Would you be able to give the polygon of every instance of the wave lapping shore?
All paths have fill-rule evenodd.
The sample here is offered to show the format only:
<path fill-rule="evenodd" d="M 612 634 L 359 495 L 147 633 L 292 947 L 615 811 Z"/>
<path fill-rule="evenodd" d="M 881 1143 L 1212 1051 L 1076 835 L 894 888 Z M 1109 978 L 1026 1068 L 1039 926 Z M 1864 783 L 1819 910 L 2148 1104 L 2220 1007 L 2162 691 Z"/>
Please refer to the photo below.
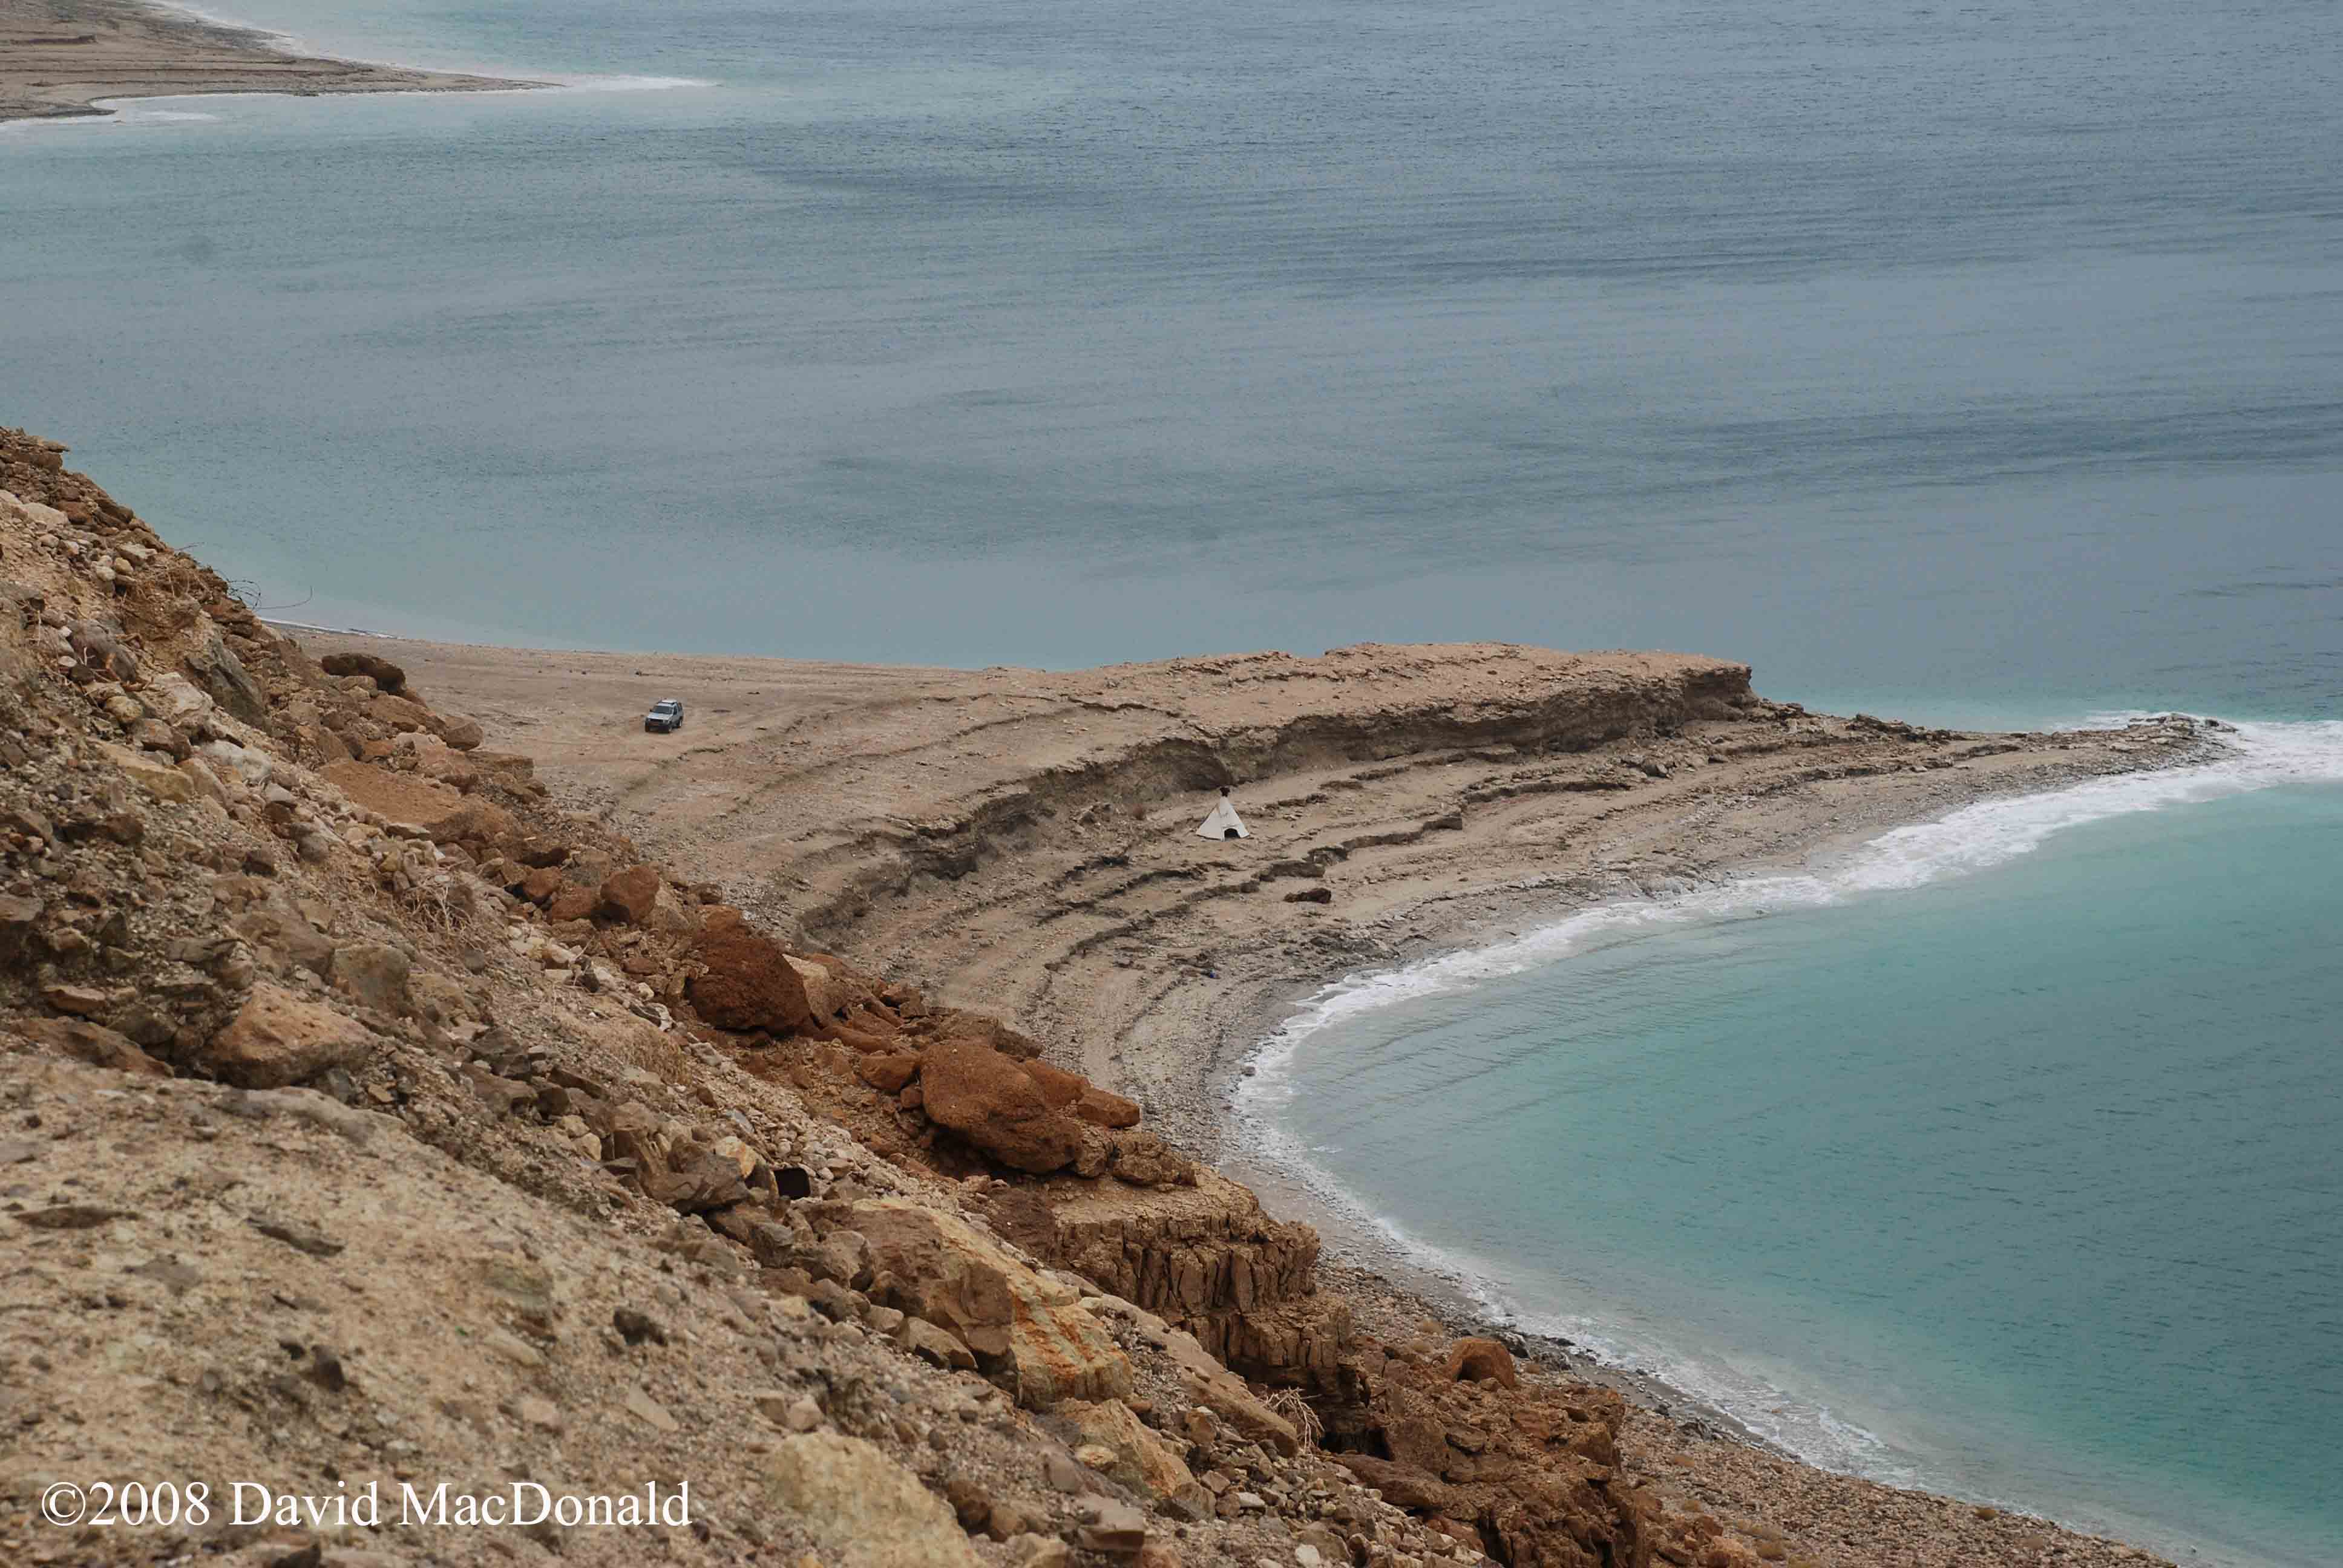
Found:
<path fill-rule="evenodd" d="M 519 90 L 545 84 L 297 55 L 286 51 L 273 35 L 140 0 L 0 0 L 0 120 L 104 116 L 106 101 L 126 98 L 238 93 L 329 94 Z"/>

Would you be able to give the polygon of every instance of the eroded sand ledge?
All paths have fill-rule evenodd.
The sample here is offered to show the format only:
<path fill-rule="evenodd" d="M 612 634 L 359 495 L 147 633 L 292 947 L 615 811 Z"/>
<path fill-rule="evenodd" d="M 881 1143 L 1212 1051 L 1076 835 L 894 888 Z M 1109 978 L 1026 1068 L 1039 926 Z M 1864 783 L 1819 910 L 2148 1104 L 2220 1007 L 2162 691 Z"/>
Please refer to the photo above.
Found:
<path fill-rule="evenodd" d="M 2186 724 L 2115 730 L 1986 735 L 1820 716 L 1755 696 L 1742 664 L 1674 653 L 1568 654 L 1504 645 L 1363 646 L 1312 658 L 1255 653 L 1057 673 L 999 668 L 979 672 L 785 660 L 551 652 L 304 635 L 310 647 L 378 649 L 488 725 L 492 744 L 530 753 L 557 793 L 813 944 L 918 981 L 945 1000 L 1011 1018 L 1084 1071 L 1129 1093 L 1192 1148 L 1227 1161 L 1220 1121 L 1226 1077 L 1293 1001 L 1329 979 L 1505 935 L 1601 900 L 1674 889 L 1754 863 L 1778 862 L 1968 801 L 2194 758 L 2207 743 Z M 1223 844 L 1192 835 L 1222 783 L 1232 787 L 1254 836 Z M 674 737 L 642 733 L 641 709 L 666 694 L 685 699 L 690 722 Z"/>
<path fill-rule="evenodd" d="M 324 94 L 514 90 L 545 84 L 291 55 L 279 50 L 269 34 L 217 23 L 139 0 L 0 0 L 0 120 L 103 116 L 102 101 L 122 98 L 224 93 Z"/>

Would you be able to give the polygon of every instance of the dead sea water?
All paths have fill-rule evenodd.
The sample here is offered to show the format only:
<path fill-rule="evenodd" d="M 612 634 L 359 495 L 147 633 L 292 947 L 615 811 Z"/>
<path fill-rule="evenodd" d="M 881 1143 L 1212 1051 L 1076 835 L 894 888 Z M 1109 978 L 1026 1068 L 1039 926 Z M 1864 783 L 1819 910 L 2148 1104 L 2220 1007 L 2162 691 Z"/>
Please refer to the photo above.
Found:
<path fill-rule="evenodd" d="M 2343 1230 L 2334 1182 L 2338 775 L 2322 752 L 2343 667 L 2342 15 L 2327 4 L 1936 6 L 1801 0 L 1618 5 L 855 4 L 253 5 L 238 14 L 343 54 L 561 78 L 558 93 L 436 99 L 185 99 L 129 105 L 115 123 L 0 126 L 0 418 L 64 437 L 114 491 L 297 619 L 548 644 L 1061 665 L 1225 648 L 1428 638 L 1684 648 L 1750 658 L 1769 695 L 1947 721 L 2012 723 L 2173 705 L 2266 722 L 2247 787 L 2143 797 L 2037 836 L 2039 805 L 1946 829 L 1988 849 L 1889 847 L 1761 903 L 1682 904 L 1647 930 L 1611 915 L 1433 997 L 1335 1012 L 1287 1041 L 1291 1105 L 1256 1108 L 1304 1157 L 1514 1309 L 1679 1372 L 1822 1458 L 2139 1532 L 2236 1563 L 2336 1562 Z"/>
<path fill-rule="evenodd" d="M 1239 1097 L 1256 1144 L 1355 1224 L 1382 1233 L 1504 1318 L 1659 1372 L 1803 1454 L 1840 1468 L 2031 1511 L 2164 1549 L 2184 1563 L 2333 1564 L 2343 1531 L 2334 1459 L 2343 1445 L 2343 1096 L 2337 1091 L 2338 931 L 2343 929 L 2343 724 L 2248 726 L 2240 755 L 2201 768 L 1976 807 L 1791 871 L 1596 908 L 1511 942 L 1334 986 L 1275 1038 Z"/>

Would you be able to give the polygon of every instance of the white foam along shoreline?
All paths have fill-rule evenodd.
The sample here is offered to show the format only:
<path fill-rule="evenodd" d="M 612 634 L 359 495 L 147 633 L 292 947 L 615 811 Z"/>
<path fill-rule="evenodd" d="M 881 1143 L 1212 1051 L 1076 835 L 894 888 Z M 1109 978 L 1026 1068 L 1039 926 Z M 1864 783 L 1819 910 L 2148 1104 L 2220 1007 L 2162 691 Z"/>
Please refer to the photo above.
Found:
<path fill-rule="evenodd" d="M 1806 1462 L 1902 1486 L 1929 1487 L 1932 1477 L 1901 1457 L 1894 1442 L 1792 1393 L 1759 1372 L 1649 1337 L 1611 1319 L 1530 1309 L 1508 1296 L 1498 1266 L 1415 1236 L 1351 1193 L 1281 1121 L 1280 1109 L 1292 1098 L 1294 1057 L 1310 1038 L 1374 1010 L 1423 998 L 1460 992 L 1658 928 L 1763 916 L 1772 910 L 1835 903 L 1850 896 L 1909 889 L 2012 862 L 2069 828 L 2286 785 L 2343 782 L 2343 721 L 2237 724 L 2222 757 L 2189 767 L 2097 779 L 2048 792 L 1980 801 L 1933 819 L 1892 830 L 1804 869 L 1724 878 L 1668 897 L 1603 903 L 1493 945 L 1443 953 L 1395 970 L 1354 973 L 1322 988 L 1259 1045 L 1233 1091 L 1234 1119 L 1255 1156 L 1280 1170 L 1353 1233 L 1371 1237 L 1464 1294 L 1493 1320 L 1532 1333 L 1570 1339 L 1608 1364 L 1648 1371 Z M 2094 716 L 2093 726 L 2120 725 L 2128 715 Z"/>

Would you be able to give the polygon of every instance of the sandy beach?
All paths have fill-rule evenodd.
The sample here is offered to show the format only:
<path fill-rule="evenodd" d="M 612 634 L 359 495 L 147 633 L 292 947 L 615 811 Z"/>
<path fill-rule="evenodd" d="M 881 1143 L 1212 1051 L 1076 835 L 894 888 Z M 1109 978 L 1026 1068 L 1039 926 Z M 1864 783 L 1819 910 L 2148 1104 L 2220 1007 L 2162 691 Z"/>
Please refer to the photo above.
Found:
<path fill-rule="evenodd" d="M 513 90 L 540 84 L 287 54 L 269 34 L 206 20 L 195 15 L 132 0 L 0 0 L 0 120 L 101 116 L 105 100 L 221 93 L 326 94 Z"/>
<path fill-rule="evenodd" d="M 1254 1051 L 1300 1000 L 1332 979 L 1498 940 L 1597 902 L 1678 892 L 1711 879 L 1800 861 L 1976 800 L 2198 759 L 2218 742 L 2185 719 L 2092 732 L 1965 733 L 1812 713 L 1752 695 L 1745 666 L 1672 653 L 1565 654 L 1502 645 L 1363 646 L 1313 658 L 1256 653 L 1061 673 L 490 648 L 299 631 L 311 653 L 373 652 L 398 662 L 419 689 L 480 719 L 492 747 L 529 754 L 561 804 L 598 818 L 811 946 L 917 980 L 942 1000 L 1016 1021 L 1062 1061 L 1139 1101 L 1151 1121 L 1326 1237 L 1330 1282 L 1367 1322 L 1485 1327 L 1470 1298 L 1230 1139 L 1231 1087 Z M 2009 1544 L 1977 1531 L 2042 1524 L 1815 1470 L 1768 1448 L 1721 1412 L 1634 1368 L 1602 1368 L 1556 1344 L 1523 1348 L 1630 1395 L 1639 1473 L 1755 1517 L 1841 1523 L 1851 1543 L 1894 1520 L 1904 1563 L 1986 1562 Z M 1252 835 L 1232 843 L 1194 834 L 1225 784 Z M 2134 1549 L 2059 1532 L 2067 1561 L 2132 1561 Z M 644 734 L 642 710 L 669 695 L 688 705 L 680 733 Z"/>

